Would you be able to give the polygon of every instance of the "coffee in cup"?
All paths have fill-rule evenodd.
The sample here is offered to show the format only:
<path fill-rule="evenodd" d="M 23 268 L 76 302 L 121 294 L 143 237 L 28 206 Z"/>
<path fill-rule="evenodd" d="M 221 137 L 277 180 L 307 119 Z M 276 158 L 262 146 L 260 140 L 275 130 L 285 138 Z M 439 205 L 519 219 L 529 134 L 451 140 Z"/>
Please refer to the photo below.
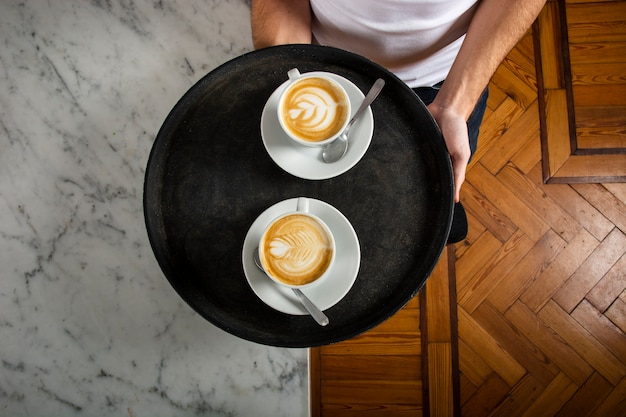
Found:
<path fill-rule="evenodd" d="M 307 146 L 323 146 L 337 138 L 345 128 L 348 122 L 350 114 L 350 101 L 344 88 L 327 73 L 319 72 L 300 74 L 297 69 L 293 69 L 288 72 L 290 82 L 280 97 L 278 105 L 278 118 L 281 126 L 287 135 L 297 142 Z"/>
<path fill-rule="evenodd" d="M 292 287 L 302 287 L 309 286 L 320 281 L 330 269 L 335 257 L 335 244 L 333 236 L 327 225 L 318 217 L 308 212 L 308 199 L 301 197 L 298 201 L 298 210 L 280 216 L 271 222 L 265 230 L 259 244 L 259 256 L 263 267 L 268 275 L 278 283 Z"/>

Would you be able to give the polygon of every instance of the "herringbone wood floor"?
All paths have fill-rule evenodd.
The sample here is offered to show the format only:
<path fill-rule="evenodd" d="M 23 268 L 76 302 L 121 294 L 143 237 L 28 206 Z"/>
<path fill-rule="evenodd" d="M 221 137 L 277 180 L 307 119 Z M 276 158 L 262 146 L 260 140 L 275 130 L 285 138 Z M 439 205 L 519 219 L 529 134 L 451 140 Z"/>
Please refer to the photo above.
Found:
<path fill-rule="evenodd" d="M 626 410 L 626 184 L 542 184 L 541 151 L 532 36 L 528 34 L 511 53 L 493 78 L 489 102 L 480 137 L 479 150 L 471 163 L 462 193 L 462 200 L 468 212 L 470 230 L 466 241 L 456 245 L 456 287 L 458 324 L 458 369 L 452 369 L 460 388 L 457 399 L 463 416 L 564 416 L 625 417 Z M 323 416 L 355 415 L 368 416 L 426 415 L 423 376 L 429 370 L 421 365 L 420 301 L 416 299 L 385 324 L 355 339 L 316 351 L 320 358 L 319 387 L 312 411 Z"/>
<path fill-rule="evenodd" d="M 543 184 L 532 46 L 528 36 L 510 55 L 491 82 L 492 94 L 482 136 L 481 152 L 471 165 L 462 199 L 469 212 L 471 228 L 467 241 L 457 247 L 456 271 L 458 299 L 459 356 L 463 416 L 626 416 L 626 184 Z"/>
<path fill-rule="evenodd" d="M 539 136 L 530 44 L 526 39 L 493 79 L 490 111 L 485 120 L 481 152 L 471 166 L 462 199 L 469 212 L 471 228 L 467 241 L 457 247 L 457 269 L 459 356 L 463 416 L 626 416 L 626 410 L 626 213 L 626 184 L 542 184 Z"/>

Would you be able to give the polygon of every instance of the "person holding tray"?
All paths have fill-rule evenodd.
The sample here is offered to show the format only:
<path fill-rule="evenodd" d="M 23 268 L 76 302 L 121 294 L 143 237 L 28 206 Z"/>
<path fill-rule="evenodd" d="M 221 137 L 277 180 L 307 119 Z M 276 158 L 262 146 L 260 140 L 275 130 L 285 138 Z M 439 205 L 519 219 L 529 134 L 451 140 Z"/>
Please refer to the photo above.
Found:
<path fill-rule="evenodd" d="M 336 47 L 359 54 L 389 69 L 418 94 L 440 127 L 452 162 L 454 181 L 454 215 L 448 243 L 456 243 L 466 238 L 468 230 L 467 218 L 460 202 L 460 191 L 470 159 L 476 149 L 479 129 L 486 106 L 489 81 L 502 61 L 525 33 L 538 15 L 546 0 L 361 0 L 352 2 L 341 0 L 252 0 L 251 21 L 253 44 L 256 49 L 283 44 L 304 44 L 313 43 Z"/>

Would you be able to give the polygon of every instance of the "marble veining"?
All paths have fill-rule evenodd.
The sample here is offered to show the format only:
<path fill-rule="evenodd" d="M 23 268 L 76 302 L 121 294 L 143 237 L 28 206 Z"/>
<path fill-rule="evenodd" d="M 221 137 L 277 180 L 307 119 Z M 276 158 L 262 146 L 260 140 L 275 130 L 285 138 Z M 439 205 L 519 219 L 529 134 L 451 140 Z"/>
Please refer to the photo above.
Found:
<path fill-rule="evenodd" d="M 274 348 L 245 341 L 216 328 L 193 312 L 171 288 L 158 266 L 147 239 L 142 212 L 143 177 L 152 142 L 168 112 L 187 89 L 213 68 L 252 49 L 249 25 L 249 0 L 135 1 L 120 0 L 48 1 L 29 0 L 0 2 L 0 256 L 0 416 L 190 416 L 308 416 L 307 350 Z"/>

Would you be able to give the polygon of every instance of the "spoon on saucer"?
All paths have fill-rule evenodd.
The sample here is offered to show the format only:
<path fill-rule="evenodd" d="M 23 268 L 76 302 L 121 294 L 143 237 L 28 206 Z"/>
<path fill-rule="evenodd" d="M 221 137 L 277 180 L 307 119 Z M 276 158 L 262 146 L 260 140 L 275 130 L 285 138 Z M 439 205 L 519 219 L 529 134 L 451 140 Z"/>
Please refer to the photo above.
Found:
<path fill-rule="evenodd" d="M 301 290 L 296 288 L 292 288 L 293 292 L 295 293 L 299 300 L 305 308 L 320 326 L 325 326 L 329 323 L 329 319 Z M 262 265 L 260 259 L 257 247 L 253 252 L 253 256 L 255 265 L 262 271 L 266 273 Z"/>
<path fill-rule="evenodd" d="M 356 120 L 361 114 L 376 98 L 385 84 L 384 80 L 379 78 L 370 89 L 364 99 L 360 106 L 339 137 L 324 147 L 322 154 L 322 159 L 327 163 L 333 163 L 341 159 L 347 151 L 348 147 L 348 131 Z"/>

